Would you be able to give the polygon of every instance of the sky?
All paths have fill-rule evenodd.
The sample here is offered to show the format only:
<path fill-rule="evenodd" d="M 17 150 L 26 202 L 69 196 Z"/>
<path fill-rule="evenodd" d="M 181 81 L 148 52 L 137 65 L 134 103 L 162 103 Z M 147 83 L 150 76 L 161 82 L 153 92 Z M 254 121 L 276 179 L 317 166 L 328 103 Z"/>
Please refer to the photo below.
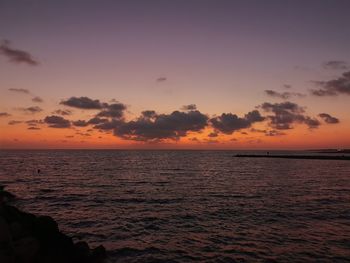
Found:
<path fill-rule="evenodd" d="M 54 1 L 50 0 L 0 0 L 0 148 L 92 148 L 143 149 L 297 149 L 350 148 L 350 50 L 349 17 L 350 2 L 346 0 L 319 1 L 197 0 L 101 0 Z"/>

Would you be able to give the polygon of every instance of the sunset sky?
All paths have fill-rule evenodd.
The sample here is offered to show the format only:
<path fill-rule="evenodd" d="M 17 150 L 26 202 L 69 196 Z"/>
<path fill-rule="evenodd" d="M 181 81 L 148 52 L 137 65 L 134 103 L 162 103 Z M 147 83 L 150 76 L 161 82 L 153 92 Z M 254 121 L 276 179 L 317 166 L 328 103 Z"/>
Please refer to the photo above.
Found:
<path fill-rule="evenodd" d="M 227 149 L 285 149 L 350 148 L 350 0 L 305 1 L 163 0 L 93 0 L 58 1 L 40 0 L 0 0 L 0 148 L 112 148 Z"/>

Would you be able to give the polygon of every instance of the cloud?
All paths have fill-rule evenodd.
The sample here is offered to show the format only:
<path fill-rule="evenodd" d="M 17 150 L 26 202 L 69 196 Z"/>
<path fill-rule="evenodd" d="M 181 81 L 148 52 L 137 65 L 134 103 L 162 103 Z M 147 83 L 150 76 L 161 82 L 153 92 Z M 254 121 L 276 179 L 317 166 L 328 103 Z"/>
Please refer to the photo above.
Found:
<path fill-rule="evenodd" d="M 291 89 L 292 87 L 292 86 L 288 84 L 284 84 L 283 87 L 287 89 Z"/>
<path fill-rule="evenodd" d="M 113 130 L 115 129 L 124 123 L 123 121 L 119 120 L 112 119 L 111 121 L 103 122 L 95 125 L 94 128 L 97 129 L 104 131 Z"/>
<path fill-rule="evenodd" d="M 90 124 L 94 124 L 94 125 L 98 124 L 102 124 L 108 122 L 108 119 L 104 118 L 95 117 L 91 119 L 86 123 Z"/>
<path fill-rule="evenodd" d="M 49 127 L 54 128 L 69 128 L 71 125 L 70 121 L 60 116 L 52 115 L 50 116 L 45 117 L 44 121 Z"/>
<path fill-rule="evenodd" d="M 30 120 L 26 121 L 26 124 L 29 126 L 38 126 L 36 125 L 41 124 L 45 123 L 41 120 L 37 120 L 33 119 L 34 120 Z"/>
<path fill-rule="evenodd" d="M 297 97 L 302 98 L 300 97 L 305 97 L 305 94 L 298 93 L 294 92 L 279 92 L 271 90 L 265 90 L 264 92 L 269 96 L 278 98 L 286 100 L 292 97 Z"/>
<path fill-rule="evenodd" d="M 30 130 L 41 130 L 41 128 L 33 126 L 31 126 L 26 129 Z"/>
<path fill-rule="evenodd" d="M 279 136 L 284 135 L 286 134 L 282 132 L 277 130 L 269 130 L 265 132 L 265 136 L 271 136 L 269 137 L 275 136 Z"/>
<path fill-rule="evenodd" d="M 321 124 L 317 119 L 304 115 L 305 110 L 297 104 L 288 101 L 281 103 L 274 103 L 274 104 L 266 102 L 259 106 L 265 111 L 269 112 L 274 114 L 267 117 L 270 121 L 270 126 L 277 130 L 281 130 L 292 129 L 294 123 L 301 123 L 305 124 L 310 128 L 316 128 Z"/>
<path fill-rule="evenodd" d="M 16 88 L 11 88 L 7 90 L 10 90 L 8 91 L 14 92 L 28 94 L 30 94 L 30 91 L 28 89 Z"/>
<path fill-rule="evenodd" d="M 331 114 L 324 113 L 320 113 L 319 116 L 320 117 L 327 123 L 330 124 L 335 124 L 339 123 L 339 119 L 330 115 Z"/>
<path fill-rule="evenodd" d="M 9 61 L 20 64 L 21 63 L 27 64 L 28 65 L 35 66 L 39 65 L 39 62 L 33 58 L 31 54 L 25 51 L 20 50 L 11 48 L 10 46 L 10 42 L 8 40 L 4 40 L 0 45 L 0 53 L 9 59 Z"/>
<path fill-rule="evenodd" d="M 32 107 L 23 108 L 19 108 L 19 110 L 29 113 L 34 114 L 42 111 L 44 110 L 37 106 L 30 106 Z"/>
<path fill-rule="evenodd" d="M 185 111 L 187 111 L 196 110 L 197 108 L 195 104 L 190 104 L 188 105 L 184 105 L 181 109 Z"/>
<path fill-rule="evenodd" d="M 119 119 L 122 118 L 127 107 L 124 104 L 117 102 L 110 104 L 101 102 L 100 100 L 94 100 L 87 97 L 72 97 L 68 99 L 61 101 L 60 104 L 71 107 L 82 109 L 100 110 L 100 112 L 96 114 L 95 118 L 96 117 L 100 117 L 115 118 Z"/>
<path fill-rule="evenodd" d="M 118 118 L 122 118 L 124 113 L 124 111 L 126 108 L 126 106 L 124 104 L 120 103 L 116 103 L 112 104 L 105 104 L 104 107 L 105 109 L 99 112 L 96 116 L 97 117 L 105 117 Z"/>
<path fill-rule="evenodd" d="M 208 137 L 214 138 L 212 137 L 218 137 L 218 133 L 216 132 L 212 132 L 208 134 Z"/>
<path fill-rule="evenodd" d="M 114 134 L 119 137 L 130 140 L 156 142 L 166 139 L 177 140 L 187 135 L 188 132 L 199 132 L 207 126 L 208 117 L 200 112 L 196 110 L 185 112 L 175 111 L 170 114 L 155 114 L 151 116 L 142 115 L 137 120 L 126 122 L 120 122 L 114 129 Z"/>
<path fill-rule="evenodd" d="M 314 81 L 314 84 L 320 87 L 319 89 L 313 89 L 311 90 L 311 94 L 317 96 L 336 96 L 342 94 L 346 95 L 350 95 L 350 71 L 348 71 L 343 73 L 341 77 L 327 81 Z"/>
<path fill-rule="evenodd" d="M 158 77 L 156 81 L 159 82 L 164 82 L 168 79 L 165 77 L 159 77 L 159 79 Z"/>
<path fill-rule="evenodd" d="M 239 117 L 235 114 L 229 113 L 224 113 L 217 117 L 210 119 L 210 121 L 215 130 L 225 134 L 231 134 L 235 131 L 242 129 L 249 128 L 253 123 L 263 121 L 264 117 L 260 115 L 259 111 L 255 110 L 251 112 L 250 112 L 243 117 L 244 118 Z"/>
<path fill-rule="evenodd" d="M 102 103 L 98 100 L 94 100 L 87 97 L 72 97 L 68 99 L 61 101 L 60 104 L 71 107 L 82 109 L 101 109 L 103 108 L 108 104 Z"/>
<path fill-rule="evenodd" d="M 54 111 L 51 113 L 64 116 L 68 116 L 72 114 L 72 111 L 68 110 L 63 110 L 59 109 Z"/>
<path fill-rule="evenodd" d="M 157 113 L 153 110 L 147 110 L 145 111 L 144 111 L 141 113 L 143 117 L 148 118 L 153 118 L 157 116 Z"/>
<path fill-rule="evenodd" d="M 78 120 L 76 121 L 72 121 L 72 124 L 75 126 L 80 127 L 84 127 L 88 126 L 88 123 L 84 120 Z"/>
<path fill-rule="evenodd" d="M 349 69 L 349 65 L 344 61 L 334 60 L 330 60 L 332 61 L 327 61 L 322 64 L 322 65 L 324 69 L 339 70 L 345 70 Z"/>
<path fill-rule="evenodd" d="M 0 112 L 0 117 L 8 117 L 12 115 L 6 112 Z"/>
<path fill-rule="evenodd" d="M 12 120 L 8 122 L 8 125 L 14 125 L 22 123 L 22 121 L 20 121 Z"/>
<path fill-rule="evenodd" d="M 251 128 L 250 131 L 256 133 L 262 133 L 266 136 L 279 136 L 284 135 L 286 134 L 282 132 L 277 130 L 264 130 Z"/>
<path fill-rule="evenodd" d="M 38 103 L 44 102 L 43 101 L 43 99 L 41 97 L 37 96 L 36 96 L 32 98 L 32 101 Z"/>

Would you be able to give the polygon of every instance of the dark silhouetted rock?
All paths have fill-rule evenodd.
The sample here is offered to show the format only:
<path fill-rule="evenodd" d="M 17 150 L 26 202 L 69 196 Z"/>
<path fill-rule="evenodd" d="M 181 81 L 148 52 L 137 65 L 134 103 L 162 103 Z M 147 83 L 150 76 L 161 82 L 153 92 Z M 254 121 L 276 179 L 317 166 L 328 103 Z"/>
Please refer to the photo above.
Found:
<path fill-rule="evenodd" d="M 15 207 L 8 204 L 13 195 L 4 190 L 4 186 L 0 186 L 0 262 L 3 263 L 98 263 L 104 262 L 106 258 L 106 251 L 103 245 L 91 250 L 86 242 L 81 241 L 74 244 L 72 238 L 60 232 L 57 222 L 52 217 L 46 216 L 36 216 L 32 214 L 21 211 Z"/>

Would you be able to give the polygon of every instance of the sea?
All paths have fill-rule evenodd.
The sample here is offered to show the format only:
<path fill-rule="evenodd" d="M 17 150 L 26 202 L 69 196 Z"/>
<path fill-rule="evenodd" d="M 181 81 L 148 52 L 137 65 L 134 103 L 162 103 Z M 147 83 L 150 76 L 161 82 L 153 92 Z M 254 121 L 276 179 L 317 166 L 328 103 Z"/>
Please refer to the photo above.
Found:
<path fill-rule="evenodd" d="M 85 240 L 93 247 L 102 244 L 108 249 L 109 262 L 321 262 L 350 262 L 350 160 L 317 160 L 261 158 L 237 158 L 236 153 L 257 153 L 237 151 L 161 150 L 0 150 L 0 184 L 7 186 L 7 190 L 18 196 L 17 206 L 26 211 L 39 215 L 48 215 L 54 218 L 63 232 L 73 237 L 75 241 Z"/>

